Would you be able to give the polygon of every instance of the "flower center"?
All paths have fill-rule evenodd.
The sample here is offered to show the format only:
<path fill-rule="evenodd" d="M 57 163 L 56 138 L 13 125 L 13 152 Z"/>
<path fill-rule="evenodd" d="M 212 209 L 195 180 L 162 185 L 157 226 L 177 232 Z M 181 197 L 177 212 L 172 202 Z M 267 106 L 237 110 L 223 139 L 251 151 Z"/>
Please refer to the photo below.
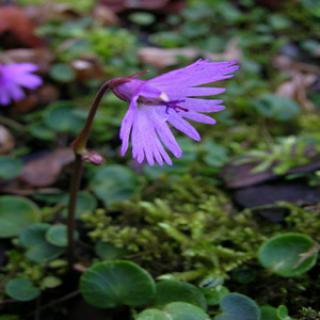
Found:
<path fill-rule="evenodd" d="M 188 109 L 180 106 L 179 103 L 181 103 L 185 101 L 186 100 L 172 100 L 170 101 L 163 101 L 162 104 L 166 106 L 166 108 L 165 112 L 168 114 L 170 109 L 172 109 L 176 112 L 182 111 L 186 112 L 190 111 Z"/>

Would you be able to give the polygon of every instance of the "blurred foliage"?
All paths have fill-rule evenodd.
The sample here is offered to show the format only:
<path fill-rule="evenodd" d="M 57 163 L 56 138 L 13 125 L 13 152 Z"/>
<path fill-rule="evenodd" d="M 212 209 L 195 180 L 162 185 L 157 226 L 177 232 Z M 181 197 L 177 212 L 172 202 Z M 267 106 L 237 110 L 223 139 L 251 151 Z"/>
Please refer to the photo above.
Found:
<path fill-rule="evenodd" d="M 291 1 L 215 0 L 189 0 L 180 13 L 136 11 L 120 15 L 120 24 L 107 25 L 93 15 L 95 0 L 60 0 L 55 2 L 67 4 L 71 13 L 67 18 L 53 18 L 45 20 L 37 29 L 37 34 L 45 39 L 53 60 L 44 70 L 45 83 L 57 90 L 56 95 L 42 94 L 49 100 L 42 100 L 33 108 L 20 111 L 18 107 L 2 111 L 1 124 L 7 126 L 16 138 L 16 147 L 1 157 L 1 182 L 7 182 L 19 175 L 23 169 L 23 163 L 46 151 L 68 146 L 80 129 L 93 96 L 102 81 L 116 76 L 133 74 L 148 69 L 148 78 L 172 67 L 185 65 L 198 56 L 216 60 L 236 58 L 240 61 L 241 68 L 236 77 L 227 83 L 228 91 L 222 96 L 228 109 L 215 115 L 218 124 L 213 128 L 198 126 L 204 140 L 197 144 L 184 137 L 177 138 L 184 151 L 184 157 L 175 160 L 172 167 L 139 167 L 127 158 L 120 158 L 118 154 L 119 141 L 118 134 L 119 126 L 127 105 L 112 95 L 106 96 L 98 113 L 90 142 L 90 148 L 95 149 L 107 159 L 107 164 L 95 169 L 86 164 L 78 211 L 80 268 L 85 268 L 97 260 L 128 259 L 147 269 L 153 276 L 165 279 L 180 279 L 198 284 L 204 292 L 213 317 L 219 313 L 218 306 L 225 296 L 232 290 L 246 294 L 262 305 L 268 304 L 276 316 L 274 320 L 285 319 L 319 320 L 319 263 L 311 270 L 298 278 L 283 279 L 268 272 L 257 262 L 257 252 L 262 243 L 274 235 L 286 232 L 299 232 L 319 242 L 320 205 L 305 206 L 284 202 L 276 204 L 284 213 L 280 223 L 275 223 L 258 212 L 260 208 L 242 209 L 233 204 L 231 191 L 224 188 L 221 178 L 224 166 L 237 158 L 240 163 L 257 162 L 252 174 L 270 170 L 290 180 L 298 176 L 288 174 L 293 168 L 309 164 L 319 153 L 320 132 L 319 127 L 320 116 L 319 75 L 320 4 L 312 0 Z M 65 247 L 59 247 L 58 254 L 47 258 L 47 249 L 65 242 L 65 237 L 48 241 L 47 234 L 43 231 L 35 247 L 44 249 L 45 259 L 38 263 L 30 258 L 30 248 L 20 240 L 29 229 L 24 229 L 4 243 L 5 256 L 0 275 L 0 302 L 6 301 L 4 289 L 10 279 L 29 279 L 34 289 L 46 290 L 56 288 L 60 298 L 66 275 Z M 51 230 L 65 221 L 69 167 L 64 171 L 49 189 L 33 187 L 21 190 L 39 204 L 41 212 L 41 223 Z M 139 55 L 139 50 L 147 46 L 156 46 L 164 49 L 193 48 L 197 50 L 194 58 L 177 57 L 175 64 L 162 67 L 146 63 Z M 299 174 L 312 186 L 320 186 L 320 170 Z M 18 0 L 22 6 L 46 4 L 44 0 Z M 290 85 L 295 94 L 278 94 L 285 83 Z M 90 65 L 90 73 L 83 75 L 77 67 L 79 62 L 81 67 Z M 315 77 L 307 86 L 301 82 L 310 74 Z M 298 75 L 300 80 L 298 87 L 293 87 L 293 78 Z M 290 317 L 286 312 L 286 307 L 279 304 L 288 305 Z M 25 187 L 20 180 L 18 187 Z M 8 315 L 5 319 L 17 319 Z"/>

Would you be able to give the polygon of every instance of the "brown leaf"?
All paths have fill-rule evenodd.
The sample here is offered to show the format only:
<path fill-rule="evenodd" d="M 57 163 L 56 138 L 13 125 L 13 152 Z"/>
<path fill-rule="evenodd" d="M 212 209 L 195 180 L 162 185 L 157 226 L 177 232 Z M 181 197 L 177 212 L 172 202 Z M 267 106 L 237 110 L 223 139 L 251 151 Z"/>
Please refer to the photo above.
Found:
<path fill-rule="evenodd" d="M 236 38 L 231 38 L 228 42 L 226 46 L 226 48 L 224 52 L 220 54 L 211 54 L 211 53 L 204 55 L 208 58 L 214 60 L 236 60 L 240 61 L 242 58 L 242 52 L 238 45 L 239 43 L 239 39 L 235 37 Z"/>
<path fill-rule="evenodd" d="M 29 161 L 25 166 L 19 178 L 19 179 L 28 184 L 34 187 L 44 187 L 52 185 L 56 181 L 62 170 L 64 166 L 69 165 L 74 159 L 74 155 L 71 149 L 67 148 L 59 149 L 52 152 L 46 154 L 36 159 Z"/>
<path fill-rule="evenodd" d="M 138 52 L 139 57 L 142 62 L 152 65 L 159 68 L 163 68 L 178 63 L 180 57 L 192 59 L 196 58 L 200 53 L 199 49 L 191 48 L 164 49 L 151 47 L 144 47 L 146 48 L 141 48 Z"/>
<path fill-rule="evenodd" d="M 0 60 L 6 61 L 25 62 L 30 62 L 36 64 L 39 68 L 39 72 L 48 72 L 50 66 L 54 59 L 54 54 L 46 48 L 38 48 L 34 49 L 17 49 L 7 50 L 0 54 Z"/>
<path fill-rule="evenodd" d="M 72 6 L 66 3 L 61 3 L 54 1 L 47 1 L 46 3 L 39 5 L 25 7 L 26 12 L 29 17 L 38 24 L 44 24 L 52 20 L 57 21 L 63 21 L 72 19 L 80 17 L 80 14 L 75 11 Z"/>
<path fill-rule="evenodd" d="M 10 132 L 7 128 L 1 125 L 0 126 L 0 155 L 6 154 L 10 152 L 14 147 L 15 146 L 15 142 L 14 138 Z"/>
<path fill-rule="evenodd" d="M 40 105 L 46 105 L 58 100 L 59 96 L 59 90 L 55 87 L 51 85 L 45 85 L 34 91 L 30 91 L 26 97 L 23 100 L 15 102 L 13 107 L 12 110 L 13 114 L 21 114 L 29 112 L 34 109 Z"/>
<path fill-rule="evenodd" d="M 293 74 L 291 79 L 281 84 L 278 88 L 276 92 L 277 95 L 292 99 L 299 103 L 305 110 L 315 110 L 315 106 L 307 97 L 307 89 L 314 83 L 317 78 L 316 74 L 303 74 L 298 72 Z"/>
<path fill-rule="evenodd" d="M 1 44 L 7 48 L 18 47 L 38 47 L 43 45 L 43 41 L 35 35 L 35 26 L 31 20 L 26 16 L 23 10 L 17 7 L 13 6 L 5 6 L 0 8 L 0 26 Z"/>
<path fill-rule="evenodd" d="M 221 175 L 223 180 L 228 188 L 243 188 L 256 185 L 261 183 L 275 180 L 279 178 L 279 176 L 273 172 L 273 168 L 279 163 L 275 162 L 270 168 L 262 172 L 255 173 L 254 170 L 259 164 L 259 161 L 247 163 L 239 164 L 235 161 L 228 164 L 223 168 Z M 312 172 L 320 168 L 320 155 L 315 154 L 315 150 L 310 149 L 305 151 L 305 156 L 309 158 L 309 163 L 303 165 L 297 166 L 288 170 L 287 175 L 292 174 L 298 174 Z"/>
<path fill-rule="evenodd" d="M 281 84 L 277 89 L 276 94 L 294 100 L 302 106 L 306 110 L 315 110 L 315 106 L 307 97 L 307 91 L 310 86 L 316 81 L 317 77 L 320 72 L 320 68 L 316 66 L 296 61 L 289 57 L 282 55 L 277 55 L 273 61 L 275 66 L 282 70 L 290 79 Z"/>
<path fill-rule="evenodd" d="M 111 9 L 106 6 L 100 5 L 98 5 L 94 8 L 93 13 L 93 18 L 101 23 L 101 24 L 106 26 L 115 25 L 119 24 L 119 20 L 116 14 Z"/>
<path fill-rule="evenodd" d="M 113 11 L 117 13 L 123 11 L 132 9 L 155 10 L 162 10 L 168 12 L 177 12 L 181 10 L 185 4 L 185 0 L 101 0 L 100 3 L 108 7 Z"/>

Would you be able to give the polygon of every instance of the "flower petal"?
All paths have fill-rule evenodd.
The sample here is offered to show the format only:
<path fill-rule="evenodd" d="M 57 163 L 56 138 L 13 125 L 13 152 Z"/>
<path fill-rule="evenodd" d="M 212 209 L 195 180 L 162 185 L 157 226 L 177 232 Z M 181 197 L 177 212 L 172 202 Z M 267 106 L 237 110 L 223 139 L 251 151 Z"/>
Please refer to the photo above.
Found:
<path fill-rule="evenodd" d="M 196 141 L 200 141 L 201 139 L 200 135 L 194 127 L 190 124 L 174 111 L 171 111 L 168 118 L 168 122 L 175 128 L 183 133 L 192 139 Z"/>
<path fill-rule="evenodd" d="M 209 116 L 200 113 L 192 112 L 182 112 L 181 114 L 183 117 L 196 122 L 207 124 L 212 124 L 212 125 L 216 124 L 216 120 L 215 120 Z"/>
<path fill-rule="evenodd" d="M 122 142 L 121 151 L 121 155 L 124 156 L 128 148 L 129 144 L 129 140 L 132 127 L 137 109 L 136 98 L 133 98 L 129 106 L 128 110 L 123 119 L 121 124 L 120 133 L 120 138 Z"/>
<path fill-rule="evenodd" d="M 225 107 L 221 105 L 223 102 L 223 100 L 200 99 L 192 98 L 186 98 L 184 102 L 180 103 L 182 107 L 192 111 L 201 112 L 209 112 L 207 113 L 221 111 L 225 109 Z"/>
<path fill-rule="evenodd" d="M 167 118 L 168 118 L 168 114 L 166 114 L 165 107 L 161 106 L 155 106 L 157 107 L 152 107 L 152 108 L 150 112 L 149 117 L 154 124 L 155 129 L 162 142 L 166 147 L 166 148 L 170 150 L 174 156 L 178 158 L 182 156 L 182 151 L 173 134 L 169 128 L 166 122 Z"/>
<path fill-rule="evenodd" d="M 178 88 L 181 88 L 182 84 L 185 87 L 192 87 L 196 86 L 210 83 L 227 79 L 233 76 L 231 74 L 240 68 L 236 65 L 237 61 L 211 62 L 207 60 L 200 59 L 194 63 L 186 67 L 166 73 L 150 80 L 149 79 L 150 85 L 151 84 L 166 92 L 170 95 L 173 92 Z"/>

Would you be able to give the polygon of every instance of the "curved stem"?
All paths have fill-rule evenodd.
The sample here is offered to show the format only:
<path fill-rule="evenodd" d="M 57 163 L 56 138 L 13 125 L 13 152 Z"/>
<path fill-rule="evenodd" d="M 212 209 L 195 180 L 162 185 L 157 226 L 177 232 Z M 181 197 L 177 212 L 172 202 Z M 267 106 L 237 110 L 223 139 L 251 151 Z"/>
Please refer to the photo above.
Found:
<path fill-rule="evenodd" d="M 100 88 L 94 99 L 94 100 L 90 108 L 89 113 L 84 126 L 77 138 L 76 138 L 72 144 L 73 149 L 76 155 L 77 154 L 81 154 L 85 151 L 88 139 L 89 138 L 94 119 L 95 116 L 98 108 L 100 104 L 101 100 L 106 92 L 110 89 L 110 84 L 112 80 L 105 82 Z"/>
<path fill-rule="evenodd" d="M 88 141 L 95 116 L 101 101 L 104 95 L 110 88 L 111 80 L 104 83 L 100 88 L 90 108 L 90 110 L 84 126 L 77 138 L 76 138 L 72 144 L 72 146 L 75 156 L 72 178 L 70 184 L 70 192 L 68 208 L 67 228 L 68 248 L 68 259 L 69 267 L 71 270 L 74 260 L 74 241 L 75 221 L 75 217 L 77 200 L 77 196 L 79 189 L 81 180 L 83 165 L 83 155 L 86 151 L 87 140 Z"/>

